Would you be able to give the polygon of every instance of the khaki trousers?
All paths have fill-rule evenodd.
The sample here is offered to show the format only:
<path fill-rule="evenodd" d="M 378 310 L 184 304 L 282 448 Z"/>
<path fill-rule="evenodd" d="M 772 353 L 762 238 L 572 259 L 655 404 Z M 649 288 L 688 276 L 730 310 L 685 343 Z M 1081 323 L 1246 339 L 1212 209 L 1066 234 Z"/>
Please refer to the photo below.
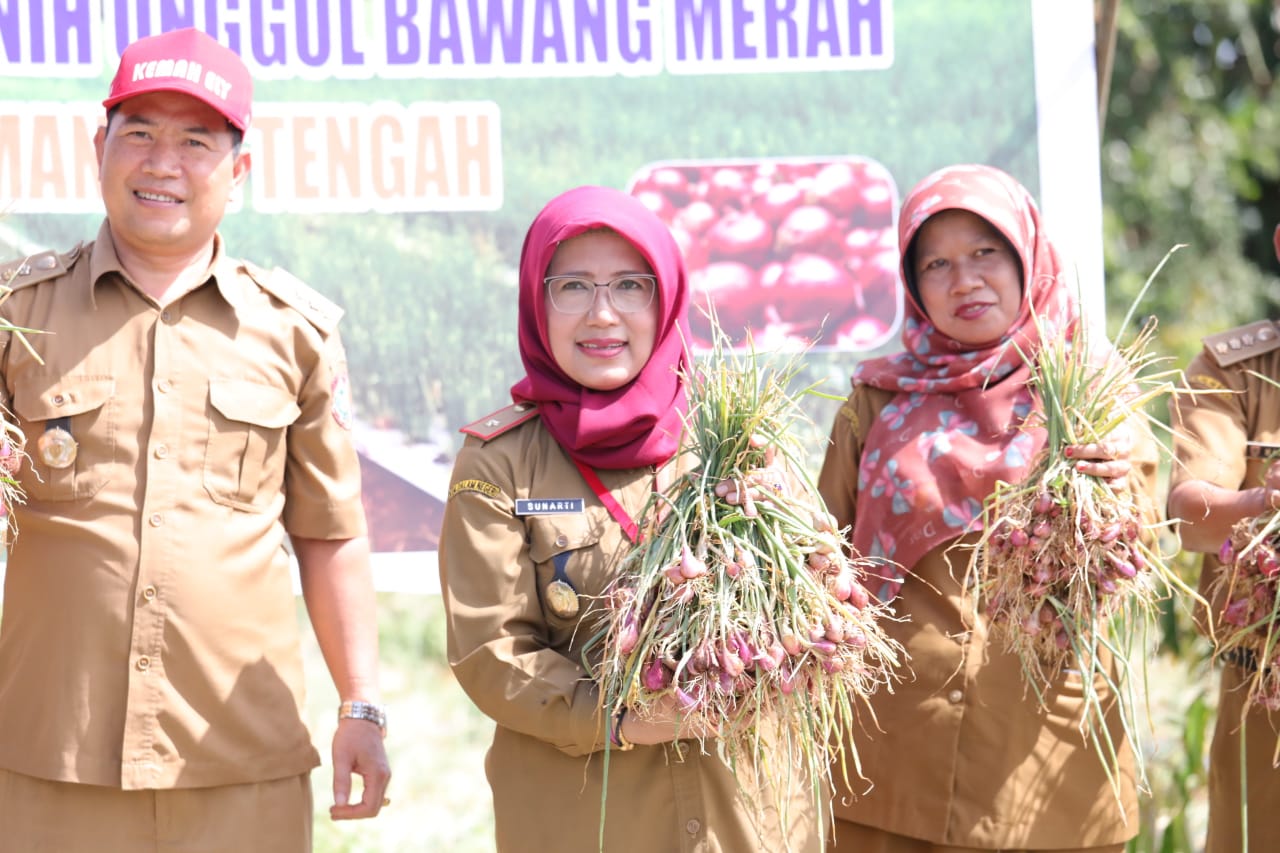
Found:
<path fill-rule="evenodd" d="M 978 848 L 959 847 L 935 844 L 922 840 L 890 833 L 877 829 L 842 820 L 835 820 L 834 844 L 828 844 L 828 853 L 992 853 Z M 1123 853 L 1125 846 L 1122 842 L 1118 844 L 1087 848 L 1066 848 L 1058 850 L 1018 851 L 1003 850 L 999 853 Z"/>
<path fill-rule="evenodd" d="M 259 783 L 203 788 L 127 791 L 114 788 L 43 780 L 0 769 L 0 853 L 311 853 L 313 809 L 310 774 Z"/>
<path fill-rule="evenodd" d="M 1256 706 L 1249 711 L 1244 729 L 1244 701 L 1251 674 L 1235 666 L 1227 666 L 1222 669 L 1217 717 L 1211 747 L 1208 781 L 1209 815 L 1205 853 L 1239 853 L 1246 848 L 1242 841 L 1242 802 L 1247 799 L 1249 838 L 1247 849 L 1252 853 L 1280 850 L 1280 770 L 1271 766 L 1280 733 L 1280 716 Z M 1247 798 L 1241 791 L 1241 736 L 1247 737 Z"/>

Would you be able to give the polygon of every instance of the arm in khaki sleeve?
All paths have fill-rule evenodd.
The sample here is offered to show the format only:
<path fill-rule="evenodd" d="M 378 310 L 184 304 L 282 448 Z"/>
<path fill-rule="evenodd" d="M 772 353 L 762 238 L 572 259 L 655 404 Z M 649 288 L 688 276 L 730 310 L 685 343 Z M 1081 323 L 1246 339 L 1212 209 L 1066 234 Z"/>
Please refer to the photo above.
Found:
<path fill-rule="evenodd" d="M 1186 372 L 1187 380 L 1170 402 L 1171 424 L 1175 432 L 1174 455 L 1168 504 L 1169 517 L 1177 520 L 1182 547 L 1202 553 L 1216 553 L 1237 521 L 1262 513 L 1271 499 L 1266 484 L 1244 485 L 1247 433 L 1245 376 L 1239 371 L 1221 369 L 1202 354 L 1193 359 Z"/>
<path fill-rule="evenodd" d="M 300 415 L 288 431 L 284 519 L 298 561 L 303 595 L 316 638 L 341 700 L 378 701 L 376 604 L 370 569 L 370 548 L 361 497 L 359 462 L 350 434 L 350 406 L 345 353 L 336 332 L 319 342 L 315 363 L 298 397 Z M 379 813 L 390 772 L 380 729 L 366 720 L 340 720 L 332 744 L 334 805 L 330 811 L 334 820 L 370 817 Z M 349 804 L 352 773 L 363 777 L 362 801 Z"/>
<path fill-rule="evenodd" d="M 441 535 L 439 562 L 447 623 L 449 661 L 459 683 L 478 708 L 500 726 L 545 741 L 570 756 L 585 755 L 605 747 L 606 727 L 595 684 L 580 661 L 573 660 L 553 648 L 538 597 L 535 569 L 526 544 L 524 525 L 514 513 L 512 472 L 506 459 L 469 440 L 457 457 Z M 484 484 L 485 490 L 455 487 L 467 483 Z"/>
<path fill-rule="evenodd" d="M 369 544 L 366 537 L 338 540 L 324 540 L 295 537 L 291 540 L 299 565 L 303 596 L 318 643 L 341 700 L 379 701 L 377 668 L 378 646 L 375 597 L 369 563 Z M 339 722 L 332 744 L 334 804 L 330 814 L 335 820 L 371 817 L 378 813 L 391 774 L 381 732 L 377 726 L 365 720 L 344 719 Z M 362 801 L 350 805 L 351 777 L 353 773 L 363 778 Z"/>
<path fill-rule="evenodd" d="M 361 497 L 360 465 L 350 429 L 352 419 L 351 394 L 344 348 L 336 331 L 317 343 L 312 366 L 298 395 L 299 415 L 288 430 L 285 489 L 284 526 L 291 536 L 328 540 L 347 539 L 367 536 L 367 529 Z"/>

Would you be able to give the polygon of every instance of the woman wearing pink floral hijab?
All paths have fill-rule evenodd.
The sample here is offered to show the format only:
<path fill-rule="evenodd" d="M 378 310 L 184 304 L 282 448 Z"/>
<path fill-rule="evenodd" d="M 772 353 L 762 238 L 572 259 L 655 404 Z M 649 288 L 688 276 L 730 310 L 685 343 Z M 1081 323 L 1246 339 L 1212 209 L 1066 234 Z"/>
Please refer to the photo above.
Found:
<path fill-rule="evenodd" d="M 1119 802 L 1097 756 L 1078 730 L 1083 704 L 1079 683 L 1069 675 L 1045 696 L 1046 710 L 1024 685 L 1018 659 L 987 643 L 986 621 L 974 622 L 960 582 L 981 523 L 981 506 L 999 480 L 1021 480 L 1044 443 L 1023 356 L 1035 357 L 1044 336 L 1072 336 L 1079 312 L 1030 193 L 1006 173 L 980 164 L 947 167 L 923 179 L 903 201 L 898 236 L 908 303 L 900 353 L 859 364 L 852 393 L 836 418 L 818 486 L 840 524 L 851 527 L 854 550 L 886 560 L 879 592 L 903 620 L 886 626 L 909 654 L 902 686 L 873 700 L 874 714 L 853 734 L 867 784 L 837 793 L 835 840 L 839 851 L 1080 850 L 1120 851 L 1138 829 L 1132 754 L 1116 717 L 1108 722 L 1123 759 Z M 1071 447 L 1084 472 L 1110 480 L 1115 488 L 1148 488 L 1154 484 L 1155 461 L 1119 442 Z"/>

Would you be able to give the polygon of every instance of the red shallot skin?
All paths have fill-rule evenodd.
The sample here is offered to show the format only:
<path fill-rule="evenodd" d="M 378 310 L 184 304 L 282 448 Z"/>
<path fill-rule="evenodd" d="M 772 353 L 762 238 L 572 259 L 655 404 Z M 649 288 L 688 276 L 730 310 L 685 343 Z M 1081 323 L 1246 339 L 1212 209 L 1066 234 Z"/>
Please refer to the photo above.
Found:
<path fill-rule="evenodd" d="M 656 692 L 663 690 L 671 684 L 672 678 L 672 672 L 659 660 L 655 659 L 646 666 L 642 674 L 641 680 L 646 689 Z"/>
<path fill-rule="evenodd" d="M 697 591 L 693 584 L 685 583 L 676 588 L 672 596 L 672 600 L 680 604 L 691 604 L 697 597 Z"/>
<path fill-rule="evenodd" d="M 682 556 L 680 566 L 680 572 L 683 577 L 687 579 L 695 579 L 707 574 L 707 568 L 705 562 L 691 552 L 687 545 L 682 549 Z"/>
<path fill-rule="evenodd" d="M 856 581 L 850 588 L 850 594 L 848 603 L 860 611 L 866 610 L 870 602 L 870 594 L 864 585 Z"/>
<path fill-rule="evenodd" d="M 639 639 L 639 633 L 638 626 L 634 618 L 624 620 L 618 633 L 616 642 L 618 652 L 622 655 L 626 655 L 633 651 L 638 643 Z"/>

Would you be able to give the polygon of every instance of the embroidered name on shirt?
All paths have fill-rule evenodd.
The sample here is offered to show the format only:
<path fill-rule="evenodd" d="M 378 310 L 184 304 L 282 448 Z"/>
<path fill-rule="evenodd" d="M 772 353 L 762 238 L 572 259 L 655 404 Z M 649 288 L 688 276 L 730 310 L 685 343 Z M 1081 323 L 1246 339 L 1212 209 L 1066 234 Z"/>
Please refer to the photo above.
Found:
<path fill-rule="evenodd" d="M 454 484 L 449 491 L 448 497 L 452 497 L 462 491 L 472 491 L 480 493 L 490 497 L 495 497 L 501 493 L 500 487 L 482 480 L 474 479 L 469 479 L 460 481 Z"/>
<path fill-rule="evenodd" d="M 561 498 L 559 499 L 517 499 L 515 508 L 516 516 L 582 513 L 584 509 L 584 498 Z"/>
<path fill-rule="evenodd" d="M 1219 380 L 1209 375 L 1197 374 L 1189 378 L 1188 384 L 1195 387 L 1217 390 L 1225 390 L 1226 386 Z"/>

